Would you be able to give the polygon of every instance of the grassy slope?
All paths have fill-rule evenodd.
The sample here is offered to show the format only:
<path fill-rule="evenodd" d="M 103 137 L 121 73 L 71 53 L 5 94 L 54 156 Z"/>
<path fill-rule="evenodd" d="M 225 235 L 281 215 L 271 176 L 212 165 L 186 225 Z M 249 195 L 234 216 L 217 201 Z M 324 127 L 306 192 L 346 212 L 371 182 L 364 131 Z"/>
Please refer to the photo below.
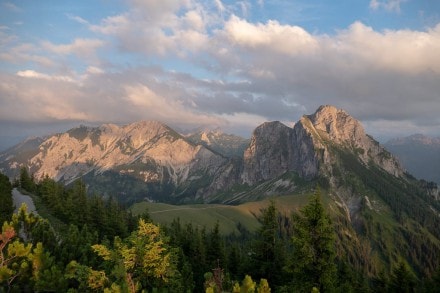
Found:
<path fill-rule="evenodd" d="M 269 200 L 274 200 L 277 207 L 282 213 L 289 214 L 293 211 L 304 205 L 308 202 L 309 195 L 290 195 L 288 196 L 273 197 L 260 201 L 244 203 L 236 206 L 213 204 L 185 205 L 179 205 L 179 206 L 160 203 L 153 203 L 143 202 L 135 204 L 131 207 L 133 214 L 137 215 L 147 211 L 154 221 L 163 224 L 169 224 L 175 219 L 179 218 L 182 223 L 188 223 L 209 229 L 213 228 L 217 221 L 219 222 L 220 230 L 223 234 L 238 233 L 237 224 L 240 223 L 247 229 L 254 232 L 260 225 L 257 219 L 262 209 L 266 208 L 269 204 Z"/>

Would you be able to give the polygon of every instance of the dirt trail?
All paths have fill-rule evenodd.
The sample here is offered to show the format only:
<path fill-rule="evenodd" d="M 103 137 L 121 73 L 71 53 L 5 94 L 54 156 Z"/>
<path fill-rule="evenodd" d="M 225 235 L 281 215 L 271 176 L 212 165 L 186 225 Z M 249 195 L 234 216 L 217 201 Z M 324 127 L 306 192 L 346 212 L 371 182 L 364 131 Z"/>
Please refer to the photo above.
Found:
<path fill-rule="evenodd" d="M 25 203 L 27 205 L 28 211 L 29 213 L 33 212 L 32 213 L 38 214 L 36 210 L 35 206 L 31 197 L 27 195 L 20 193 L 15 187 L 12 192 L 13 200 L 13 201 L 15 208 L 14 213 L 16 213 L 22 204 L 23 203 Z"/>

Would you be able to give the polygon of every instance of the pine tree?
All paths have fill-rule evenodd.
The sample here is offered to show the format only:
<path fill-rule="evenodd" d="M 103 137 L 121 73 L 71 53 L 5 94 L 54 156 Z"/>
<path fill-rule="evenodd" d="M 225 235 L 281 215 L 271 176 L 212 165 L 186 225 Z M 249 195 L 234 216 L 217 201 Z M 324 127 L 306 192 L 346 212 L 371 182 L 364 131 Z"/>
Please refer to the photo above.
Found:
<path fill-rule="evenodd" d="M 413 292 L 416 284 L 416 278 L 414 274 L 409 267 L 405 261 L 401 260 L 394 268 L 390 280 L 390 292 L 394 292 L 405 293 Z"/>
<path fill-rule="evenodd" d="M 256 239 L 254 246 L 254 254 L 252 257 L 252 266 L 255 270 L 251 274 L 257 278 L 266 278 L 271 285 L 278 285 L 282 280 L 283 266 L 284 268 L 285 262 L 284 251 L 279 231 L 278 215 L 278 211 L 273 200 L 266 209 L 264 209 L 261 217 L 261 223 L 262 225 L 257 232 Z"/>
<path fill-rule="evenodd" d="M 33 176 L 30 176 L 28 171 L 26 167 L 22 166 L 20 170 L 20 187 L 29 192 L 34 192 L 36 189 L 36 187 Z"/>
<path fill-rule="evenodd" d="M 4 221 L 9 221 L 11 217 L 14 210 L 12 195 L 12 187 L 8 177 L 2 174 L 0 174 L 0 225 L 2 225 Z"/>
<path fill-rule="evenodd" d="M 149 290 L 156 288 L 161 288 L 166 289 L 171 279 L 175 278 L 177 273 L 175 262 L 174 252 L 170 250 L 159 227 L 151 223 L 147 223 L 140 219 L 139 222 L 138 230 L 134 232 L 124 241 L 115 236 L 113 249 L 101 244 L 92 245 L 93 250 L 104 260 L 110 272 L 89 270 L 89 281 L 91 273 L 98 277 L 96 284 L 88 284 L 91 289 L 103 289 L 105 284 L 104 279 L 112 277 L 114 284 L 122 287 L 126 292 L 135 292 L 142 288 Z M 71 263 L 74 267 L 75 263 Z"/>
<path fill-rule="evenodd" d="M 322 204 L 319 189 L 312 197 L 308 204 L 301 210 L 301 214 L 296 214 L 293 216 L 294 234 L 292 239 L 293 243 L 293 254 L 290 266 L 293 272 L 294 284 L 298 291 L 310 292 L 314 286 L 321 292 L 326 292 L 331 291 L 334 286 L 336 277 L 335 250 L 334 244 L 335 240 L 334 231 L 329 217 L 326 213 Z"/>

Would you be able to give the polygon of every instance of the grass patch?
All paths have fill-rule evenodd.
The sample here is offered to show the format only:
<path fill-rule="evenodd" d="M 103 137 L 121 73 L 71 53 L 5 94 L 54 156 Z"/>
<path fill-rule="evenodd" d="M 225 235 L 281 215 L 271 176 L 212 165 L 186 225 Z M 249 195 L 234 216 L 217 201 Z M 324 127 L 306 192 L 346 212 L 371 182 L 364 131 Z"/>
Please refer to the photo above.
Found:
<path fill-rule="evenodd" d="M 249 202 L 234 206 L 230 205 L 212 204 L 174 205 L 169 204 L 144 202 L 134 204 L 130 209 L 134 215 L 138 215 L 147 212 L 155 222 L 162 224 L 169 224 L 178 217 L 183 224 L 190 223 L 195 226 L 206 227 L 208 230 L 213 228 L 218 221 L 221 234 L 227 235 L 231 233 L 240 233 L 237 227 L 239 223 L 249 231 L 256 231 L 260 226 L 258 219 L 262 210 L 269 206 L 270 200 L 274 200 L 277 208 L 282 214 L 289 215 L 294 211 L 307 204 L 311 194 L 302 194 L 300 195 L 290 195 L 286 196 L 272 197 L 259 201 Z"/>

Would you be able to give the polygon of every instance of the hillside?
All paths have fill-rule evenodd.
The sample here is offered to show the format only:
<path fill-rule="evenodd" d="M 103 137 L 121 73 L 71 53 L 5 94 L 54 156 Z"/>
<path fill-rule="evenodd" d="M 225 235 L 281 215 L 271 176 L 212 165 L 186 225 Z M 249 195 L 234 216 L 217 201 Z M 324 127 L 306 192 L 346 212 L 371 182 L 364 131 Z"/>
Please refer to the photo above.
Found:
<path fill-rule="evenodd" d="M 310 194 L 304 194 L 302 195 L 294 195 L 275 197 L 268 199 L 257 201 L 248 202 L 237 205 L 204 204 L 192 205 L 173 205 L 161 203 L 153 203 L 143 202 L 134 204 L 130 209 L 134 215 L 139 215 L 147 211 L 154 221 L 161 224 L 171 224 L 175 219 L 179 219 L 182 224 L 190 223 L 201 228 L 205 226 L 208 230 L 213 229 L 218 221 L 221 234 L 227 235 L 234 233 L 240 235 L 239 226 L 249 231 L 254 232 L 261 226 L 259 219 L 263 210 L 273 201 L 281 213 L 287 216 L 306 204 Z"/>

